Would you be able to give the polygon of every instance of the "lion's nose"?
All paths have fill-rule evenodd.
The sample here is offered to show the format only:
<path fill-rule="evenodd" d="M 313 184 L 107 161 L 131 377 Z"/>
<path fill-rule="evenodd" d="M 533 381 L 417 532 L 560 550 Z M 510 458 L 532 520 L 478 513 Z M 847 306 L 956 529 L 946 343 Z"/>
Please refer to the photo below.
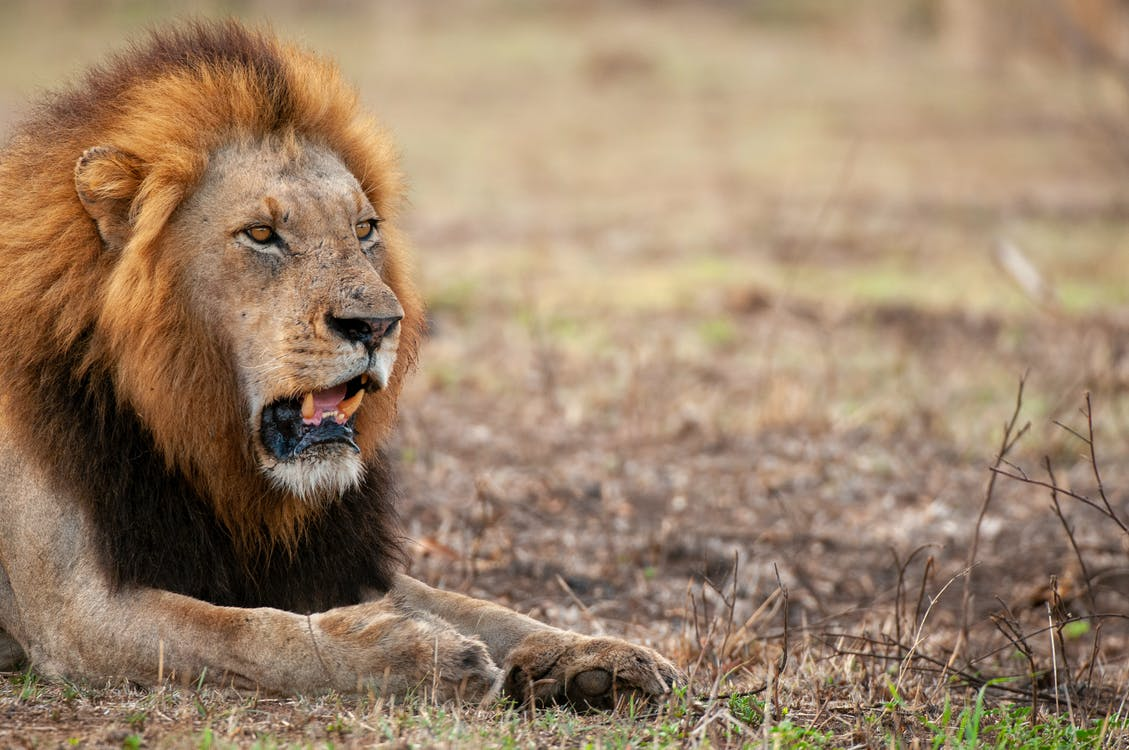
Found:
<path fill-rule="evenodd" d="M 362 343 L 365 347 L 371 350 L 375 349 L 384 337 L 394 332 L 402 316 L 376 317 L 338 317 L 327 313 L 327 323 L 329 328 L 346 341 Z"/>

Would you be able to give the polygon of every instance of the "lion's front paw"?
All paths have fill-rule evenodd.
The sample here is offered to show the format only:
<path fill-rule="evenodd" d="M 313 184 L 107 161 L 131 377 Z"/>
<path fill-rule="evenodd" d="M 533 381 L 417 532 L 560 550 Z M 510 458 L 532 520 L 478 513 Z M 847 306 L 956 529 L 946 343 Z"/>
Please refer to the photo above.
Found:
<path fill-rule="evenodd" d="M 650 699 L 669 693 L 672 687 L 683 679 L 681 673 L 670 661 L 651 649 L 609 637 L 590 637 L 563 631 L 544 631 L 529 635 L 509 654 L 503 667 L 505 675 L 504 690 L 511 696 L 524 702 L 533 701 L 537 703 L 566 702 L 578 708 L 610 709 L 616 706 L 619 701 L 632 696 Z"/>
<path fill-rule="evenodd" d="M 362 676 L 360 680 L 380 694 L 400 696 L 426 696 L 439 702 L 456 700 L 481 701 L 494 695 L 501 680 L 501 673 L 481 639 L 462 635 L 443 621 L 427 616 L 402 616 L 358 622 L 354 612 L 340 610 L 318 616 L 322 627 L 331 634 L 347 637 L 356 650 L 368 658 L 352 665 Z M 322 650 L 324 655 L 334 655 L 339 652 Z M 341 612 L 355 616 L 341 618 Z M 350 690 L 350 685 L 339 689 Z"/>
<path fill-rule="evenodd" d="M 487 699 L 494 694 L 501 673 L 491 658 L 484 644 L 477 639 L 468 638 L 451 630 L 434 635 L 434 648 L 429 677 L 433 684 L 423 686 L 438 701 L 460 700 L 477 701 Z"/>

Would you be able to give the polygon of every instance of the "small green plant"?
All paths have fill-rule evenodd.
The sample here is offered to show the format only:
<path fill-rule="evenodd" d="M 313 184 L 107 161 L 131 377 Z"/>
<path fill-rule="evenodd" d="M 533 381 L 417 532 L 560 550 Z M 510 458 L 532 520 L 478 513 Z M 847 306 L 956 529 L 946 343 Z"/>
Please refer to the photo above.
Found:
<path fill-rule="evenodd" d="M 811 748 L 821 748 L 829 746 L 832 739 L 832 732 L 819 730 L 811 727 L 798 726 L 789 719 L 785 719 L 771 727 L 769 734 L 771 747 L 779 747 L 794 748 L 798 750 L 807 750 Z"/>
<path fill-rule="evenodd" d="M 933 740 L 932 747 L 936 750 L 944 745 L 948 737 L 947 729 L 952 719 L 952 707 L 950 695 L 946 694 L 941 714 L 936 722 L 931 721 L 927 719 L 923 720 L 924 725 L 933 733 Z"/>
<path fill-rule="evenodd" d="M 728 708 L 735 718 L 753 727 L 760 726 L 764 715 L 764 703 L 757 700 L 750 694 L 734 693 L 728 700 Z"/>
<path fill-rule="evenodd" d="M 39 688 L 39 676 L 30 669 L 13 677 L 13 682 L 21 687 L 18 696 L 18 701 L 25 702 L 39 698 L 40 693 Z"/>
<path fill-rule="evenodd" d="M 985 693 L 991 683 L 987 683 L 978 691 L 973 705 L 970 709 L 966 707 L 958 717 L 957 742 L 959 747 L 977 748 L 981 727 L 981 722 L 984 715 L 984 701 Z"/>
<path fill-rule="evenodd" d="M 125 737 L 122 742 L 122 748 L 125 750 L 139 750 L 142 746 L 142 736 L 136 733 L 132 733 Z"/>
<path fill-rule="evenodd" d="M 69 680 L 64 680 L 62 686 L 62 696 L 65 700 L 70 701 L 82 696 L 83 692 L 79 686 Z"/>
<path fill-rule="evenodd" d="M 344 734 L 351 731 L 350 727 L 343 717 L 337 716 L 333 720 L 326 724 L 325 731 L 328 733 L 333 733 Z"/>
<path fill-rule="evenodd" d="M 690 703 L 691 697 L 688 685 L 684 684 L 676 684 L 672 690 L 672 697 L 668 704 L 669 716 L 674 719 L 681 719 L 687 715 L 690 710 Z"/>

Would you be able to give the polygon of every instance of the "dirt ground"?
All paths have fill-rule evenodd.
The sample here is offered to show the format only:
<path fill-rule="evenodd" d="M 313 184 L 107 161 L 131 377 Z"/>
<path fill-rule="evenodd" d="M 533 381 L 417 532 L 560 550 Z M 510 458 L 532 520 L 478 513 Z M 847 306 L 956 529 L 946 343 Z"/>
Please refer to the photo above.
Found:
<path fill-rule="evenodd" d="M 540 6 L 469 2 L 448 6 L 336 6 L 314 18 L 289 9 L 274 26 L 334 55 L 400 139 L 413 187 L 412 230 L 432 324 L 419 369 L 402 400 L 400 427 L 391 447 L 404 487 L 402 514 L 417 576 L 586 632 L 621 634 L 665 650 L 695 674 L 695 691 L 768 697 L 796 723 L 834 733 L 834 744 L 910 743 L 923 736 L 907 716 L 936 713 L 947 694 L 963 701 L 994 677 L 990 701 L 1030 701 L 1034 663 L 1036 700 L 1077 720 L 1124 716 L 1129 684 L 1129 533 L 1116 524 L 1129 518 L 1129 298 L 1126 92 L 1111 71 L 1026 54 L 977 65 L 951 58 L 932 33 L 876 13 L 801 24 L 718 4 Z M 452 740 L 400 728 L 333 734 L 333 717 L 374 715 L 354 702 L 259 699 L 228 715 L 219 696 L 160 696 L 127 688 L 31 686 L 25 674 L 0 679 L 0 745 L 202 746 L 204 730 L 219 742 L 448 744 Z M 10 122 L 34 87 L 53 84 L 162 12 L 134 15 L 119 10 L 58 26 L 52 48 L 35 47 L 48 22 L 27 10 L 4 10 L 0 104 Z M 1046 488 L 1003 477 L 985 494 L 1021 377 L 1025 382 L 1018 427 L 1031 423 L 1001 468 L 1047 482 L 1047 458 L 1059 486 L 1092 499 L 1098 509 L 1060 494 L 1061 521 Z M 1028 294 L 997 259 L 1004 244 L 1018 248 L 1054 291 Z M 1086 449 L 1088 392 L 1105 507 Z M 709 729 L 676 742 L 760 742 Z M 570 743 L 535 731 L 517 744 Z M 895 691 L 904 704 L 882 711 Z"/>

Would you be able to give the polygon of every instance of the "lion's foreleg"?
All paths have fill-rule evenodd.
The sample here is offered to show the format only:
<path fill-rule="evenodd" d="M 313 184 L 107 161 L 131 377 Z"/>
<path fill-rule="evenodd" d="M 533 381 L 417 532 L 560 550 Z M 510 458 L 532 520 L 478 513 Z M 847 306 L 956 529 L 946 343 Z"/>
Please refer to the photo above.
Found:
<path fill-rule="evenodd" d="M 390 695 L 432 695 L 441 700 L 479 697 L 492 687 L 499 673 L 480 641 L 457 634 L 450 626 L 433 618 L 407 615 L 382 601 L 305 616 L 268 608 L 247 609 L 215 606 L 182 596 L 153 589 L 93 598 L 88 591 L 82 608 L 56 627 L 46 629 L 31 655 L 43 670 L 67 676 L 124 677 L 152 685 L 162 678 L 188 682 L 204 678 L 209 683 L 262 688 L 270 692 L 372 691 Z"/>
<path fill-rule="evenodd" d="M 86 519 L 63 499 L 28 482 L 14 498 L 7 498 L 0 516 L 0 630 L 19 643 L 31 664 L 42 673 L 77 679 L 126 678 L 150 685 L 167 678 L 255 686 L 274 692 L 354 691 L 367 688 L 385 694 L 425 693 L 445 700 L 464 691 L 469 698 L 489 690 L 499 673 L 481 641 L 459 634 L 452 626 L 428 615 L 407 613 L 387 601 L 375 601 L 307 616 L 268 608 L 220 607 L 168 591 L 112 584 Z"/>

